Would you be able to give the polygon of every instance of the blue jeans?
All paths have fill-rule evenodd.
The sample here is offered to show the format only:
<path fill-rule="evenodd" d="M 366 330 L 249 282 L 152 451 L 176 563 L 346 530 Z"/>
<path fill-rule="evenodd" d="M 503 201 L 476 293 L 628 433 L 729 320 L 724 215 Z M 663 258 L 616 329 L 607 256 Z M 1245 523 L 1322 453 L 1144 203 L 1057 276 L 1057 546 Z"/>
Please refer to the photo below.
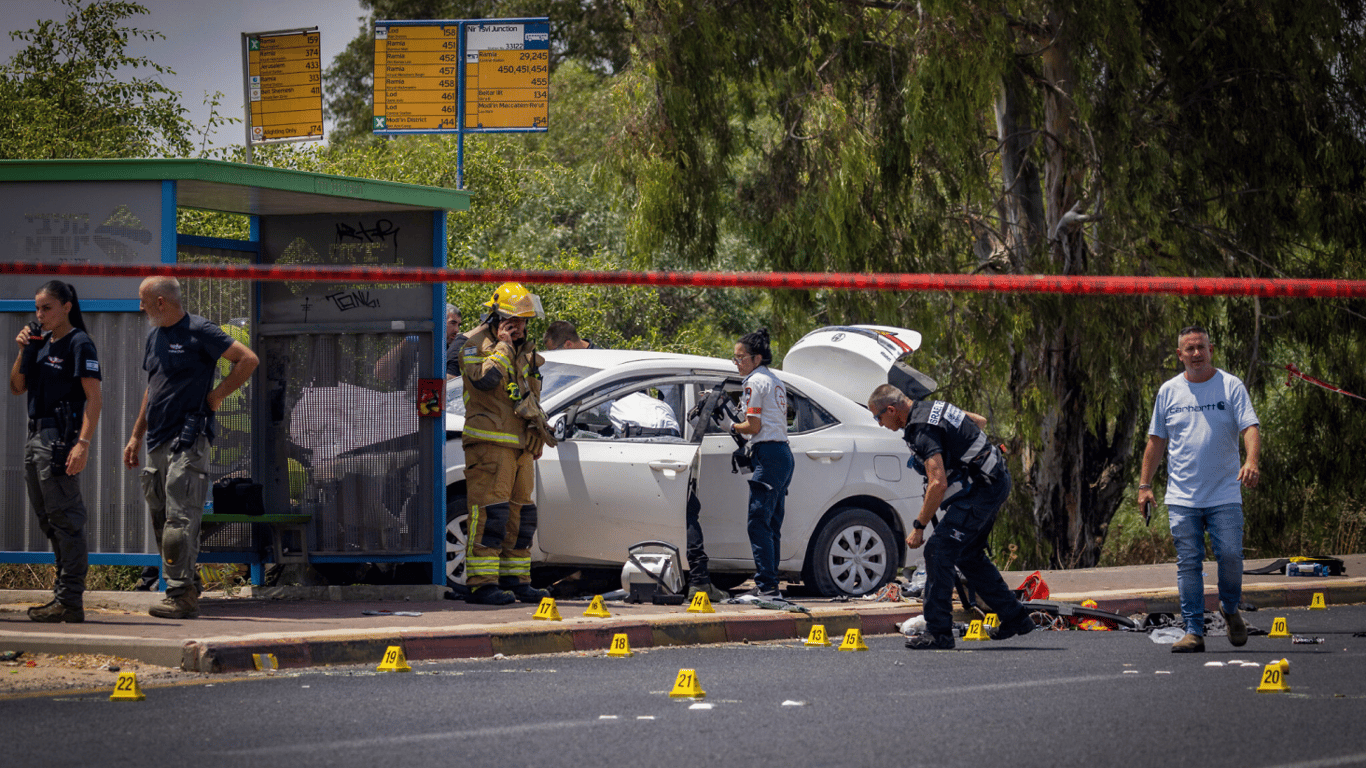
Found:
<path fill-rule="evenodd" d="M 1221 609 L 1226 613 L 1236 612 L 1241 601 L 1243 514 L 1242 505 L 1238 503 L 1202 508 L 1168 506 L 1170 526 L 1178 558 L 1178 588 L 1183 618 L 1187 633 L 1204 636 L 1204 585 L 1202 572 L 1205 552 L 1204 539 L 1208 531 L 1218 569 L 1218 594 Z"/>
<path fill-rule="evenodd" d="M 778 566 L 780 555 L 781 529 L 785 514 L 785 498 L 794 470 L 794 461 L 788 442 L 771 441 L 753 444 L 751 453 L 754 471 L 749 480 L 748 532 L 756 569 L 755 584 L 762 593 L 779 590 Z"/>

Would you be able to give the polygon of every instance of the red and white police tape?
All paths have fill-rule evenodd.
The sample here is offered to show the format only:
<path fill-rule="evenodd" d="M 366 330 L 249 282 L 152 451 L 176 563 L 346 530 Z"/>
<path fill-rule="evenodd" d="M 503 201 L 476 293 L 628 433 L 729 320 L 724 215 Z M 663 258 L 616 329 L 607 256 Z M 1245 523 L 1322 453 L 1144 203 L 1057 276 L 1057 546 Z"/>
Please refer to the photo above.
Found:
<path fill-rule="evenodd" d="M 1345 395 L 1359 399 L 1366 400 L 1366 398 L 1352 393 L 1313 377 L 1307 375 L 1299 371 L 1297 367 L 1293 363 L 1284 366 L 1289 373 L 1285 386 L 1291 386 L 1295 378 L 1297 377 L 1329 391 Z"/>
<path fill-rule="evenodd" d="M 222 278 L 271 281 L 358 282 L 395 283 L 470 282 L 495 283 L 514 281 L 536 284 L 572 284 L 744 288 L 1010 292 L 1092 295 L 1131 295 L 1154 294 L 1210 296 L 1223 295 L 1307 298 L 1366 298 L 1366 280 L 1099 276 L 821 273 L 804 272 L 710 272 L 452 269 L 423 267 L 331 266 L 307 265 L 225 265 L 179 264 L 131 265 L 25 262 L 0 262 L 0 274 L 31 274 L 61 276 L 145 277 L 166 274 L 180 278 Z"/>

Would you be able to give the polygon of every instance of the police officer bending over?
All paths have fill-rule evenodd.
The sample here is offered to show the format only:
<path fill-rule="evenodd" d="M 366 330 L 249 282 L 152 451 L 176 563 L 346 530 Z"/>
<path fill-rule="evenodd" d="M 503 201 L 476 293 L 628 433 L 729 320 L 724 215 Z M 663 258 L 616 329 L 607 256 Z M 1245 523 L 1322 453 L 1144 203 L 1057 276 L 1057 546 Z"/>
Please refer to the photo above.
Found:
<path fill-rule="evenodd" d="M 912 649 L 954 649 L 951 609 L 955 565 L 962 573 L 970 589 L 980 596 L 1003 621 L 992 637 L 1001 640 L 1033 631 L 1034 625 L 1027 611 L 1008 589 L 997 568 L 986 555 L 987 542 L 999 509 L 1009 497 L 1012 482 L 1004 459 L 982 430 L 987 419 L 943 401 L 914 401 L 890 383 L 875 389 L 867 404 L 878 424 L 892 431 L 904 430 L 903 437 L 913 452 L 912 464 L 927 478 L 923 506 L 906 541 L 912 550 L 925 544 L 924 558 L 927 572 L 923 609 L 927 630 L 910 638 L 905 645 Z M 924 539 L 924 530 L 941 507 L 946 511 L 927 544 Z"/>

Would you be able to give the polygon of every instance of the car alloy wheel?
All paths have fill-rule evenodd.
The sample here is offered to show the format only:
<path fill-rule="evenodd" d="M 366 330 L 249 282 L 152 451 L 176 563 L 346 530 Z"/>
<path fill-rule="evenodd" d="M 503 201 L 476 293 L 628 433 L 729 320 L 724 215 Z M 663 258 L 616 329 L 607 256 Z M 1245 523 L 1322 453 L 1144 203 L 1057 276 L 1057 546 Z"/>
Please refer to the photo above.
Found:
<path fill-rule="evenodd" d="M 821 594 L 858 596 L 871 593 L 893 578 L 900 559 L 895 540 L 890 528 L 880 517 L 864 509 L 844 508 L 837 511 L 821 530 L 816 540 L 809 569 L 816 588 Z"/>
<path fill-rule="evenodd" d="M 465 583 L 466 560 L 469 518 L 465 495 L 448 491 L 446 538 L 446 582 L 449 587 L 462 587 Z"/>

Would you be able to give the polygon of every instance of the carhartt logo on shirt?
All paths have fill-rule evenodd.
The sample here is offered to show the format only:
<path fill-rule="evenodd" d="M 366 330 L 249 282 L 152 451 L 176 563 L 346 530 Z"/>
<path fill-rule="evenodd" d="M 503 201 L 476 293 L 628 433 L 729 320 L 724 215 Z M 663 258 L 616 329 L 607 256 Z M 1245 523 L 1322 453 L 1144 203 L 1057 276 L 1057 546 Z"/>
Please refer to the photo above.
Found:
<path fill-rule="evenodd" d="M 1216 403 L 1195 406 L 1187 405 L 1178 405 L 1172 406 L 1168 409 L 1168 413 L 1173 414 L 1187 412 L 1201 412 L 1212 409 L 1222 410 L 1227 410 L 1227 402 L 1222 400 Z"/>

